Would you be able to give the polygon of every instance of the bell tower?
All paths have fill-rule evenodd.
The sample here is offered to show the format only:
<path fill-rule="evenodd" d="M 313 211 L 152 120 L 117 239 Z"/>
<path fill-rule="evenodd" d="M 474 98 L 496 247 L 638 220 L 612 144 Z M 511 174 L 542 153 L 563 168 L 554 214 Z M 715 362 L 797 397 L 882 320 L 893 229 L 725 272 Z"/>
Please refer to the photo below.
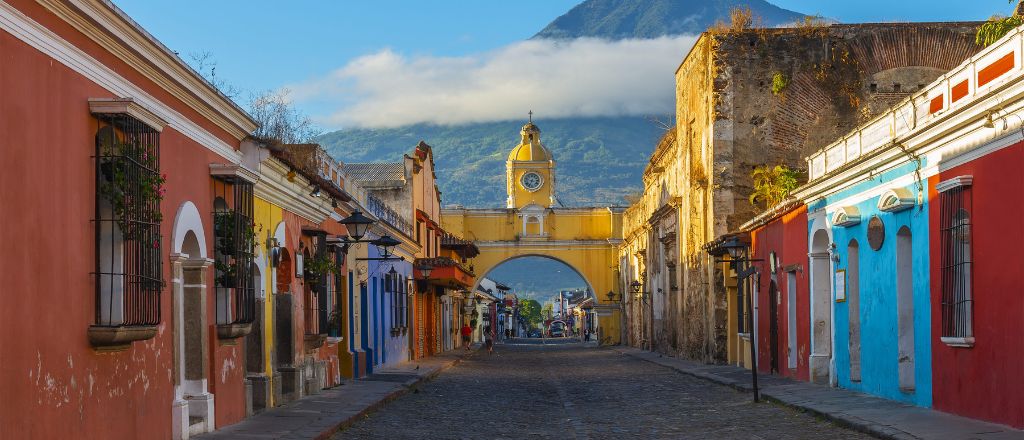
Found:
<path fill-rule="evenodd" d="M 532 110 L 529 122 L 521 128 L 521 141 L 509 154 L 506 165 L 507 171 L 506 183 L 507 187 L 507 207 L 518 209 L 531 205 L 547 208 L 556 205 L 555 192 L 555 176 L 554 172 L 555 162 L 549 150 L 540 141 L 540 129 L 532 123 Z"/>

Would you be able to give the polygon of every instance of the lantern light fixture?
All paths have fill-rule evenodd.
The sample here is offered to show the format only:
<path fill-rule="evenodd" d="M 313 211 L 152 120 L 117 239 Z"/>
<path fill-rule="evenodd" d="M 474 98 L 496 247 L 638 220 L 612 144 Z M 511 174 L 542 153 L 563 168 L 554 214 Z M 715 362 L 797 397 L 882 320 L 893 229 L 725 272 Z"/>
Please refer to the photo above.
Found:
<path fill-rule="evenodd" d="M 345 226 L 351 239 L 355 241 L 361 240 L 366 234 L 370 226 L 374 224 L 374 220 L 367 217 L 359 210 L 355 210 L 353 214 L 339 221 L 339 223 Z"/>

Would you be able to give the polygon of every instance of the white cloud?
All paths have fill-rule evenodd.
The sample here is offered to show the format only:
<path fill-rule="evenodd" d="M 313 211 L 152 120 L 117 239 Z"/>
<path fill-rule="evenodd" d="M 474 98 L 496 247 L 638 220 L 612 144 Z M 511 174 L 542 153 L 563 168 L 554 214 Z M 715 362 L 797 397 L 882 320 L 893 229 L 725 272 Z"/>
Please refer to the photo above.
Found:
<path fill-rule="evenodd" d="M 318 122 L 330 126 L 355 127 L 391 127 L 423 122 L 449 124 L 524 118 L 528 110 L 534 110 L 538 117 L 637 115 L 673 113 L 674 71 L 696 39 L 691 36 L 652 39 L 611 41 L 595 39 L 581 39 L 569 41 L 532 40 L 514 44 L 489 52 L 460 57 L 408 56 L 386 50 L 357 58 L 325 77 L 289 86 L 295 101 L 328 111 L 314 116 Z"/>

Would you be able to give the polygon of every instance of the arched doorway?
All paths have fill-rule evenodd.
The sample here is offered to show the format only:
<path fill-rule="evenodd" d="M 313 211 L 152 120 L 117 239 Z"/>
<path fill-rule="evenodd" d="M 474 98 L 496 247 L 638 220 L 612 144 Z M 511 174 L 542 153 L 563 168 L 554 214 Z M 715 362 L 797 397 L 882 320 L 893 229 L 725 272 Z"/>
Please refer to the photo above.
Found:
<path fill-rule="evenodd" d="M 509 316 L 495 316 L 491 321 L 499 338 L 504 336 L 519 337 L 525 336 L 532 330 L 547 332 L 552 329 L 545 328 L 544 322 L 564 322 L 566 335 L 585 335 L 588 329 L 597 337 L 599 326 L 591 310 L 587 315 L 581 315 L 581 303 L 589 297 L 592 303 L 596 303 L 595 292 L 590 281 L 575 267 L 564 260 L 547 255 L 527 254 L 510 257 L 489 268 L 478 279 L 474 290 L 479 289 L 485 280 L 495 281 L 507 285 L 515 295 L 517 300 L 537 302 L 520 308 L 520 320 Z M 532 313 L 535 307 L 537 314 Z"/>
<path fill-rule="evenodd" d="M 214 397 L 209 391 L 208 377 L 209 365 L 207 309 L 207 274 L 213 262 L 208 256 L 205 233 L 199 211 L 193 203 L 185 202 L 179 208 L 175 219 L 170 257 L 172 274 L 175 374 L 175 398 L 172 405 L 172 438 L 186 440 L 191 434 L 214 431 Z"/>
<path fill-rule="evenodd" d="M 832 315 L 831 250 L 831 240 L 826 229 L 817 229 L 813 234 L 810 257 L 811 274 L 811 353 L 810 358 L 811 378 L 814 383 L 828 384 L 832 382 L 831 366 L 832 356 Z"/>
<path fill-rule="evenodd" d="M 900 391 L 911 393 L 915 391 L 915 346 L 914 323 L 913 290 L 912 235 L 910 229 L 904 225 L 897 233 L 896 247 L 897 309 L 898 359 L 898 380 Z"/>

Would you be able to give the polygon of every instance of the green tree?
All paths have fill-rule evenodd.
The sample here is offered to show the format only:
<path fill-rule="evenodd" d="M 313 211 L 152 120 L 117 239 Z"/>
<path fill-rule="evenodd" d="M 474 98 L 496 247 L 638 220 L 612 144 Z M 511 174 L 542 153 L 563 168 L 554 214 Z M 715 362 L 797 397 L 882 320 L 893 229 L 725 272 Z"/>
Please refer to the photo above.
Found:
<path fill-rule="evenodd" d="M 771 167 L 765 165 L 755 167 L 751 174 L 753 181 L 754 192 L 749 197 L 750 203 L 756 207 L 760 204 L 762 208 L 767 209 L 783 201 L 799 184 L 800 173 L 783 165 Z"/>
<path fill-rule="evenodd" d="M 1018 3 L 1016 8 L 1014 14 L 1008 17 L 994 16 L 979 27 L 976 33 L 976 44 L 983 46 L 987 46 L 993 44 L 1012 30 L 1024 23 L 1024 18 L 1022 14 L 1024 7 L 1024 1 Z M 1012 4 L 1015 0 L 1008 0 Z"/>
<path fill-rule="evenodd" d="M 544 304 L 541 311 L 543 320 L 544 319 L 546 319 L 553 315 L 553 303 L 548 302 Z"/>
<path fill-rule="evenodd" d="M 526 321 L 529 327 L 533 328 L 538 326 L 543 321 L 542 310 L 540 303 L 533 299 L 519 299 L 519 313 Z"/>

